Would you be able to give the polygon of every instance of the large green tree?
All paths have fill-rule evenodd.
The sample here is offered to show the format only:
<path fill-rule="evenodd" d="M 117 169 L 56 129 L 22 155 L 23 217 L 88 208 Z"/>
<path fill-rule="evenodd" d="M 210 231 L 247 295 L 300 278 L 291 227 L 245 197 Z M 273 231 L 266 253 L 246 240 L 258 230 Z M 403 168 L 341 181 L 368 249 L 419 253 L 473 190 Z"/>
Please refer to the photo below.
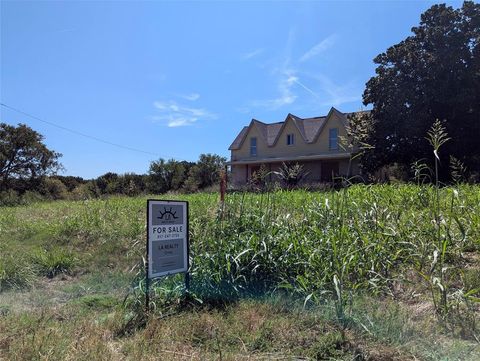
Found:
<path fill-rule="evenodd" d="M 425 138 L 427 131 L 436 119 L 442 120 L 451 139 L 444 145 L 441 154 L 443 164 L 448 163 L 448 157 L 453 156 L 460 160 L 472 171 L 478 172 L 480 167 L 480 5 L 466 0 L 461 8 L 455 9 L 444 4 L 435 5 L 422 14 L 419 26 L 412 28 L 413 34 L 376 57 L 373 61 L 377 64 L 376 75 L 367 82 L 363 97 L 364 105 L 372 104 L 370 132 L 365 141 L 375 148 L 368 150 L 362 164 L 367 170 L 372 171 L 384 165 L 395 163 L 407 165 L 419 159 L 428 157 L 432 154 L 428 142 Z M 443 166 L 444 178 L 449 167 Z"/>
<path fill-rule="evenodd" d="M 193 163 L 182 161 L 177 161 L 173 159 L 166 161 L 161 158 L 157 161 L 153 161 L 150 165 L 148 176 L 147 187 L 148 191 L 152 193 L 164 193 L 173 190 L 177 190 L 182 187 L 187 177 L 189 169 L 193 166 Z"/>
<path fill-rule="evenodd" d="M 226 158 L 218 155 L 208 153 L 210 154 L 201 154 L 197 163 L 190 169 L 189 174 L 187 181 L 190 187 L 194 184 L 200 189 L 208 187 L 213 185 L 219 182 L 222 169 L 224 169 L 226 162 Z"/>
<path fill-rule="evenodd" d="M 43 143 L 43 136 L 31 128 L 24 124 L 18 124 L 18 126 L 14 126 L 4 123 L 0 123 L 0 190 L 4 190 L 13 187 L 26 189 L 34 187 L 40 181 L 43 176 L 55 173 L 62 165 L 57 161 L 61 154 L 51 150 Z"/>

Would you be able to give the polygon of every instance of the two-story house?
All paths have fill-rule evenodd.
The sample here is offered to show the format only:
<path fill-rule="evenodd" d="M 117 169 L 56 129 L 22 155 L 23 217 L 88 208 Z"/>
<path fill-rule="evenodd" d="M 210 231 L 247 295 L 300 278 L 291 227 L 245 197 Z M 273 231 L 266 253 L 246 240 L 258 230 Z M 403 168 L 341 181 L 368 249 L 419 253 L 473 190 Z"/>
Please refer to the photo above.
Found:
<path fill-rule="evenodd" d="M 231 152 L 231 171 L 233 184 L 239 186 L 247 183 L 255 172 L 259 170 L 262 164 L 266 166 L 272 180 L 274 171 L 278 170 L 282 163 L 300 163 L 307 174 L 304 181 L 311 182 L 330 182 L 334 176 L 350 176 L 359 174 L 358 160 L 352 159 L 352 150 L 341 146 L 340 138 L 346 137 L 347 114 L 343 113 L 332 107 L 326 116 L 307 118 L 300 118 L 289 113 L 283 122 L 269 124 L 253 119 L 250 124 L 242 129 L 229 148 Z"/>

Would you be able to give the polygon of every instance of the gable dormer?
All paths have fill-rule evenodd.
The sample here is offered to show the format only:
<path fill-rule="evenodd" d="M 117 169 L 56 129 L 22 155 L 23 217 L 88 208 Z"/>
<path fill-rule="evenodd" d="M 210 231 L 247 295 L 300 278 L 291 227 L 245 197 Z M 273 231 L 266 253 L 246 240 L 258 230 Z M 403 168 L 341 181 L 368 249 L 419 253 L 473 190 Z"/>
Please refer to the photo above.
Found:
<path fill-rule="evenodd" d="M 326 117 L 324 122 L 318 131 L 313 142 L 319 145 L 319 149 L 323 152 L 341 152 L 342 150 L 340 144 L 339 139 L 346 136 L 346 126 L 348 121 L 345 115 L 333 107 L 332 107 Z"/>
<path fill-rule="evenodd" d="M 298 142 L 306 143 L 307 141 L 301 120 L 301 118 L 289 113 L 285 119 L 278 130 L 272 145 L 274 147 L 280 142 L 285 142 L 286 145 L 293 146 Z"/>

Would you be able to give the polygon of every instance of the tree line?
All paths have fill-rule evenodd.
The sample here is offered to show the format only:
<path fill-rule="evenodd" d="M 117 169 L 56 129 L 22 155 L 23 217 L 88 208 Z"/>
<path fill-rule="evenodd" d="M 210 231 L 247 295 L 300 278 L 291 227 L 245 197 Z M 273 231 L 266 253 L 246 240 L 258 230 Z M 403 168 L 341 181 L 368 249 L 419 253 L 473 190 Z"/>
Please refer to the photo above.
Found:
<path fill-rule="evenodd" d="M 142 194 L 160 194 L 172 191 L 188 193 L 207 189 L 218 183 L 226 162 L 225 158 L 215 154 L 201 154 L 197 162 L 159 159 L 151 162 L 148 172 L 144 174 L 127 173 L 123 174 L 108 172 L 94 179 L 85 179 L 73 176 L 63 176 L 55 174 L 63 168 L 59 161 L 61 154 L 48 149 L 43 142 L 44 137 L 33 129 L 24 124 L 13 126 L 0 122 L 0 205 L 15 205 L 45 199 L 55 200 L 60 199 L 69 199 L 78 200 L 113 195 L 123 195 L 134 196 Z"/>

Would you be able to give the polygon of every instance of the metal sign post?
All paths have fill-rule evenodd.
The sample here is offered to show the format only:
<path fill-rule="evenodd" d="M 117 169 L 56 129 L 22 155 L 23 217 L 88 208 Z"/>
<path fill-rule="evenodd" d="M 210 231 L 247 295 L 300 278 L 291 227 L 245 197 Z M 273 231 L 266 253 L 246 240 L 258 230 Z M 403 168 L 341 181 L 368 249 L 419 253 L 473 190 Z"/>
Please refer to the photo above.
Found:
<path fill-rule="evenodd" d="M 185 286 L 188 293 L 189 287 L 189 276 L 188 272 L 189 264 L 189 254 L 188 201 L 147 200 L 147 232 L 145 281 L 146 293 L 145 307 L 147 313 L 149 310 L 149 293 L 150 279 L 180 273 L 185 273 Z"/>

